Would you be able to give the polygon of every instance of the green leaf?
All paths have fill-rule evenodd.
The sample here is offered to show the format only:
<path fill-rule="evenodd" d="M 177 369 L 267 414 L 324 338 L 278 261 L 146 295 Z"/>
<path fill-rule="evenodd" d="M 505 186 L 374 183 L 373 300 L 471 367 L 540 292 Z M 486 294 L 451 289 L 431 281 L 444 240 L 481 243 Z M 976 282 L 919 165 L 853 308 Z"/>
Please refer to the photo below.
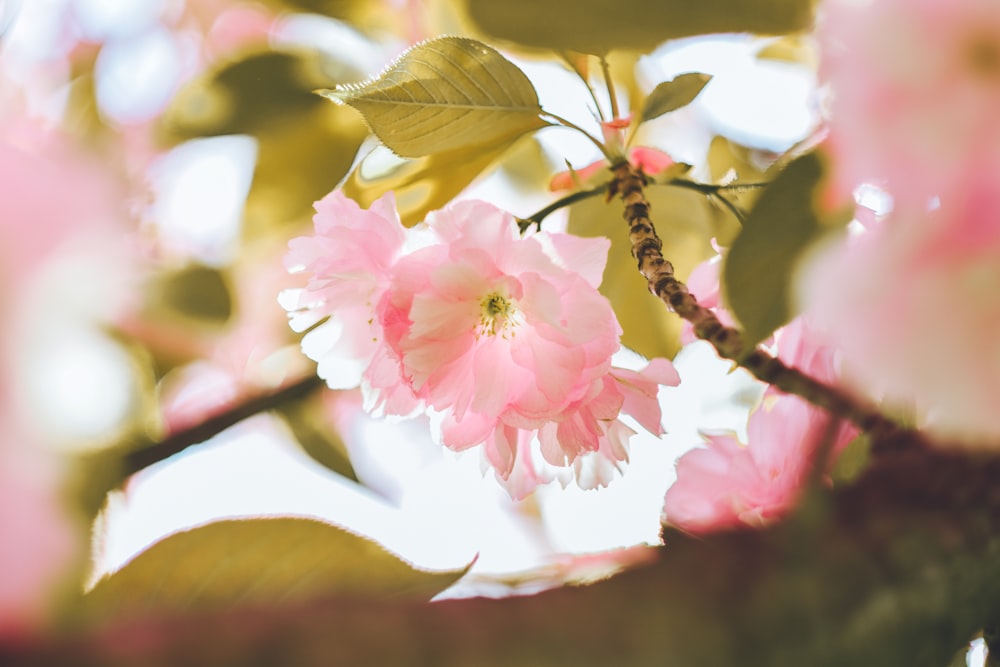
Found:
<path fill-rule="evenodd" d="M 752 33 L 773 35 L 804 31 L 811 27 L 815 0 L 701 0 L 697 2 L 686 0 L 586 0 L 508 0 L 504 2 L 489 0 L 465 0 L 471 20 L 489 35 L 525 46 L 603 55 L 614 48 L 647 52 L 669 39 L 716 33 Z"/>
<path fill-rule="evenodd" d="M 523 72 L 493 49 L 475 40 L 456 37 L 445 37 L 420 43 L 407 51 L 376 78 L 362 85 L 339 86 L 333 90 L 317 91 L 336 102 L 349 105 L 362 113 L 372 130 L 384 144 L 400 156 L 415 157 L 491 144 L 504 139 L 511 141 L 521 134 L 548 125 L 539 116 L 542 112 L 535 90 Z"/>
<path fill-rule="evenodd" d="M 794 160 L 764 189 L 743 225 L 743 230 L 733 243 L 727 255 L 723 270 L 723 282 L 728 305 L 743 327 L 747 352 L 795 316 L 791 290 L 795 271 L 805 250 L 826 233 L 827 228 L 820 220 L 814 205 L 814 197 L 823 177 L 823 165 L 819 155 L 811 153 Z"/>
<path fill-rule="evenodd" d="M 116 572 L 104 578 L 83 598 L 83 612 L 91 617 L 124 616 L 229 608 L 242 604 L 275 605 L 334 595 L 427 600 L 454 583 L 465 571 L 432 572 L 416 570 L 375 543 L 331 524 L 304 518 L 265 518 L 219 521 L 169 536 L 145 550 Z"/>
<path fill-rule="evenodd" d="M 708 83 L 712 79 L 711 75 L 700 73 L 687 73 L 679 75 L 670 81 L 662 82 L 656 86 L 647 99 L 640 117 L 640 122 L 647 121 L 683 107 L 691 103 Z"/>
<path fill-rule="evenodd" d="M 611 238 L 611 247 L 600 291 L 610 300 L 623 330 L 622 341 L 624 345 L 648 358 L 657 357 L 672 358 L 680 348 L 681 319 L 669 312 L 658 298 L 651 294 L 632 257 L 627 224 L 622 221 L 620 201 L 605 202 L 602 198 L 591 198 L 573 205 L 570 209 L 568 232 L 583 236 L 605 236 Z M 714 255 L 710 240 L 714 237 L 724 244 L 735 235 L 738 225 L 731 216 L 719 215 L 708 198 L 701 194 L 677 187 L 651 186 L 646 189 L 646 196 L 650 202 L 652 219 L 659 235 L 664 241 L 663 254 L 673 263 L 678 276 L 685 279 L 696 265 Z"/>
<path fill-rule="evenodd" d="M 363 159 L 342 185 L 342 191 L 365 208 L 390 190 L 394 191 L 401 220 L 406 227 L 422 221 L 428 212 L 441 208 L 455 197 L 486 169 L 495 163 L 512 145 L 505 137 L 491 144 L 440 152 L 414 159 L 401 159 L 391 155 L 384 147 L 377 147 Z"/>

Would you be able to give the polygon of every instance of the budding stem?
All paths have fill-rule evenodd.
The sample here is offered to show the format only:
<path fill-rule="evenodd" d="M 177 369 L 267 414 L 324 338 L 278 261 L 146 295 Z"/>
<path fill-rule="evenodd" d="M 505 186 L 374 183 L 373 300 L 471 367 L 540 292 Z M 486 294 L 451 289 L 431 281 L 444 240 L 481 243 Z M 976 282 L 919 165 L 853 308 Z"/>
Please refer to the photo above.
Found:
<path fill-rule="evenodd" d="M 907 431 L 872 407 L 861 403 L 841 389 L 821 382 L 791 367 L 759 348 L 747 352 L 741 331 L 722 324 L 713 311 L 699 304 L 683 282 L 675 277 L 673 264 L 662 255 L 662 243 L 650 218 L 650 205 L 644 194 L 646 179 L 642 173 L 626 161 L 612 166 L 613 178 L 610 194 L 619 196 L 624 205 L 624 216 L 628 224 L 633 257 L 637 260 L 639 271 L 647 281 L 650 291 L 664 302 L 667 307 L 692 324 L 696 336 L 711 343 L 721 357 L 735 361 L 761 381 L 768 383 L 787 393 L 797 395 L 837 416 L 848 420 L 873 436 L 874 446 L 883 449 L 918 438 L 917 433 Z"/>

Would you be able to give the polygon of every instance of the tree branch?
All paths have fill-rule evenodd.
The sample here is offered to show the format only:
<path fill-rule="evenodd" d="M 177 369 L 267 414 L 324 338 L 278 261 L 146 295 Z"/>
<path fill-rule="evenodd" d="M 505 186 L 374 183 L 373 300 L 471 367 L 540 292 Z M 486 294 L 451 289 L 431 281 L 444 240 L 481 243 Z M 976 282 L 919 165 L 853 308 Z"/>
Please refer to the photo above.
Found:
<path fill-rule="evenodd" d="M 900 442 L 922 442 L 922 437 L 911 431 L 907 431 L 872 407 L 862 403 L 841 389 L 818 381 L 785 364 L 761 349 L 746 350 L 741 332 L 734 328 L 724 326 L 711 310 L 700 305 L 683 282 L 675 278 L 673 265 L 662 254 L 662 243 L 650 218 L 650 205 L 644 194 L 646 177 L 626 161 L 613 167 L 614 180 L 610 192 L 619 196 L 625 207 L 624 216 L 628 224 L 633 257 L 637 260 L 639 271 L 647 281 L 650 291 L 664 302 L 667 307 L 692 324 L 696 336 L 711 343 L 721 357 L 735 361 L 759 379 L 787 393 L 795 394 L 853 423 L 873 436 L 874 447 L 884 448 Z"/>

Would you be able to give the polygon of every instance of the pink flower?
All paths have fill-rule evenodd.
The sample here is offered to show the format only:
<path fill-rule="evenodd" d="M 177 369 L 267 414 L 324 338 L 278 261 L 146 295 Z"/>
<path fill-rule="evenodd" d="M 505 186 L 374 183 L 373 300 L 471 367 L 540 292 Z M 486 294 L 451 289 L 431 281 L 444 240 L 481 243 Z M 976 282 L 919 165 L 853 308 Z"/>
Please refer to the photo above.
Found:
<path fill-rule="evenodd" d="M 836 162 L 839 191 L 848 192 L 865 181 L 886 185 L 895 198 L 922 205 L 963 178 L 972 162 L 996 165 L 996 156 L 1000 154 L 1000 126 L 996 122 L 1000 107 L 1000 6 L 989 0 L 874 0 L 862 3 L 840 0 L 826 4 L 819 26 L 822 55 L 821 75 L 832 86 L 830 143 Z"/>
<path fill-rule="evenodd" d="M 434 409 L 449 412 L 442 429 L 445 444 L 458 450 L 480 443 L 502 419 L 510 425 L 531 428 L 592 392 L 591 384 L 610 370 L 610 357 L 619 347 L 620 328 L 608 301 L 596 290 L 609 243 L 606 239 L 584 239 L 543 233 L 521 239 L 513 216 L 483 202 L 462 202 L 430 216 L 426 225 L 441 241 L 403 257 L 394 269 L 394 278 L 376 311 L 385 328 L 386 341 L 413 393 Z"/>
<path fill-rule="evenodd" d="M 347 388 L 357 386 L 363 373 L 371 362 L 382 338 L 381 327 L 374 319 L 375 307 L 389 283 L 391 268 L 399 255 L 404 241 L 404 229 L 400 223 L 392 193 L 388 193 L 364 210 L 338 190 L 316 203 L 315 235 L 293 239 L 284 264 L 290 273 L 309 273 L 309 282 L 304 288 L 287 290 L 280 295 L 281 304 L 289 313 L 291 328 L 298 332 L 312 328 L 302 339 L 303 352 L 318 363 L 318 373 L 333 388 Z"/>
<path fill-rule="evenodd" d="M 702 533 L 744 525 L 758 527 L 784 515 L 795 505 L 809 474 L 817 447 L 828 434 L 829 417 L 823 412 L 810 406 L 797 397 L 775 393 L 767 396 L 762 404 L 751 414 L 748 426 L 748 444 L 744 445 L 731 435 L 707 435 L 707 446 L 689 451 L 678 460 L 677 480 L 666 492 L 663 516 L 664 523 L 691 533 Z M 839 452 L 852 436 L 850 429 L 838 429 L 832 451 Z"/>
<path fill-rule="evenodd" d="M 669 361 L 656 359 L 640 373 L 612 368 L 611 357 L 619 348 L 621 331 L 609 302 L 598 292 L 609 244 L 608 239 L 585 239 L 563 234 L 539 233 L 522 238 L 513 215 L 481 201 L 460 202 L 434 213 L 414 229 L 402 230 L 388 197 L 366 212 L 336 193 L 316 216 L 317 236 L 293 240 L 288 264 L 311 273 L 307 288 L 283 296 L 283 304 L 292 311 L 292 327 L 303 329 L 330 317 L 307 334 L 302 346 L 333 387 L 362 386 L 368 411 L 405 416 L 424 408 L 432 413 L 443 445 L 458 451 L 479 446 L 500 480 L 516 498 L 574 468 L 581 486 L 605 485 L 627 458 L 627 442 L 633 431 L 618 419 L 621 413 L 630 414 L 646 428 L 659 434 L 660 409 L 656 396 L 659 385 L 680 381 Z M 355 371 L 333 378 L 323 370 L 348 367 Z"/>

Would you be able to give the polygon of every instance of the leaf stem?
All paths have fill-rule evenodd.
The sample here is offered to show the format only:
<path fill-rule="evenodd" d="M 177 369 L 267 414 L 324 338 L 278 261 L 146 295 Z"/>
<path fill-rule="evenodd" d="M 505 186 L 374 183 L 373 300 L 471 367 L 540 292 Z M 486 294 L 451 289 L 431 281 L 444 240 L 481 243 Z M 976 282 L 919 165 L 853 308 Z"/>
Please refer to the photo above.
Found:
<path fill-rule="evenodd" d="M 612 119 L 617 119 L 620 113 L 613 79 L 611 75 L 609 64 L 604 56 L 600 56 L 600 62 L 608 93 L 612 117 Z"/>
<path fill-rule="evenodd" d="M 591 141 L 611 164 L 615 164 L 621 161 L 621 158 L 613 155 L 603 143 L 591 134 L 573 122 L 558 115 L 543 109 L 542 116 L 546 116 L 564 127 L 578 131 Z"/>
<path fill-rule="evenodd" d="M 905 429 L 883 415 L 876 409 L 860 402 L 840 388 L 823 383 L 789 366 L 760 348 L 746 350 L 741 331 L 723 325 L 711 310 L 699 304 L 686 285 L 675 277 L 673 265 L 662 254 L 662 243 L 650 218 L 650 205 L 645 196 L 646 177 L 628 162 L 613 167 L 612 193 L 620 197 L 625 209 L 624 216 L 628 224 L 633 256 L 650 289 L 667 307 L 692 324 L 696 336 L 711 343 L 721 357 L 734 361 L 759 379 L 785 392 L 799 396 L 839 417 L 849 420 L 863 430 L 872 434 L 875 446 L 885 449 L 900 442 L 923 441 L 918 433 Z"/>
<path fill-rule="evenodd" d="M 542 221 L 549 215 L 559 209 L 585 199 L 607 192 L 610 186 L 610 182 L 607 182 L 593 188 L 584 190 L 580 190 L 559 199 L 528 217 L 523 219 L 518 219 L 518 224 L 522 234 L 534 224 L 540 231 Z"/>

